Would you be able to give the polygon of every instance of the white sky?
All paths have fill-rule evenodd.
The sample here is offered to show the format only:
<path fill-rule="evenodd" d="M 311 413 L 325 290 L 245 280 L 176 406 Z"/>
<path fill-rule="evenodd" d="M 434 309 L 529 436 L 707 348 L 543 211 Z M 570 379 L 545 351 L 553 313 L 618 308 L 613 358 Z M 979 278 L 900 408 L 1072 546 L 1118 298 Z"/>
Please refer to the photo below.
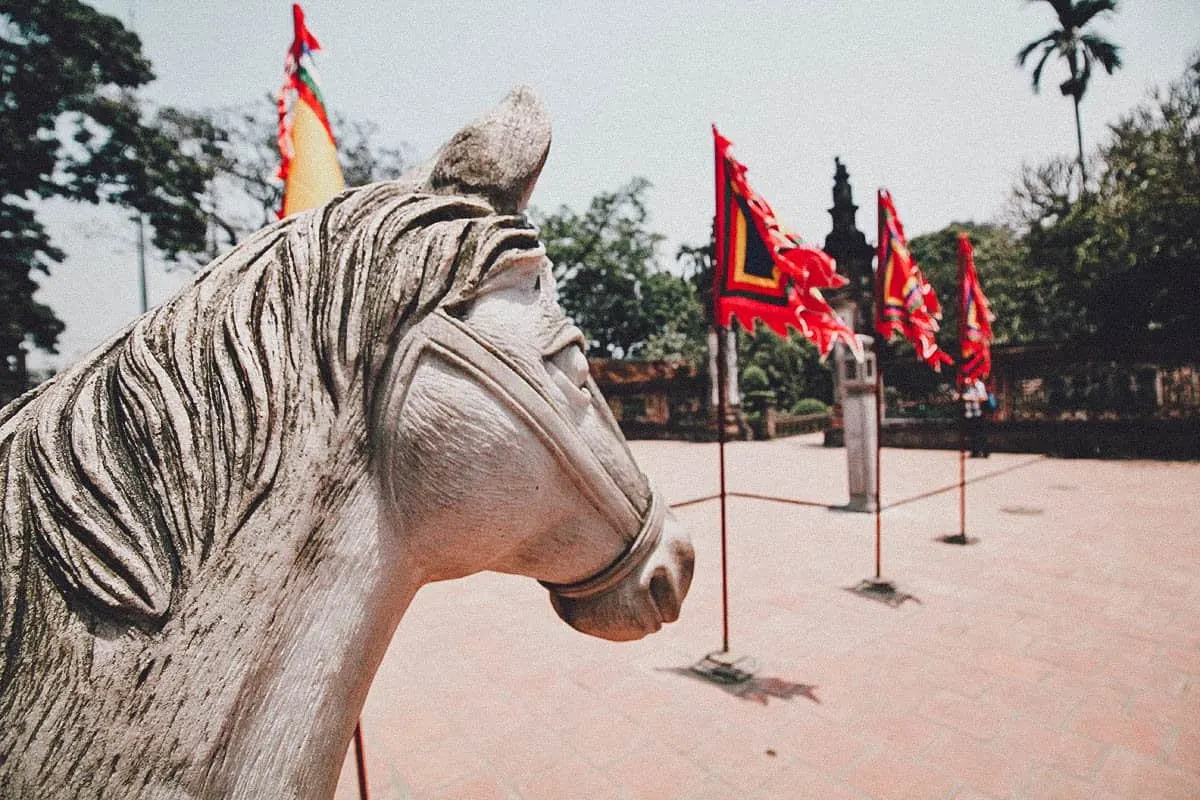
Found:
<path fill-rule="evenodd" d="M 530 84 L 540 93 L 554 121 L 554 144 L 532 204 L 547 210 L 566 204 L 581 211 L 591 197 L 641 175 L 652 181 L 650 228 L 668 236 L 661 263 L 670 265 L 677 244 L 706 242 L 713 208 L 711 122 L 732 140 L 753 184 L 787 225 L 817 244 L 828 234 L 834 156 L 841 156 L 850 171 L 860 226 L 873 241 L 875 188 L 890 188 L 910 236 L 936 230 L 954 221 L 997 219 L 1022 165 L 1076 152 L 1071 103 L 1057 92 L 1066 67 L 1048 67 L 1040 96 L 1031 92 L 1028 70 L 1017 70 L 1014 56 L 1022 46 L 1052 29 L 1055 20 L 1048 3 L 1015 0 L 843 0 L 775 2 L 497 2 L 310 0 L 304 4 L 309 26 L 324 48 L 317 58 L 327 105 L 350 118 L 378 123 L 380 144 L 405 144 L 422 160 L 461 126 L 500 100 L 513 85 Z M 198 109 L 254 101 L 277 89 L 291 32 L 290 3 L 277 1 L 105 0 L 93 4 L 135 28 L 159 78 L 146 92 L 156 102 Z M 38 295 L 68 324 L 57 358 L 37 360 L 62 366 L 77 358 L 130 321 L 139 311 L 131 225 L 121 216 L 53 205 L 52 232 L 69 255 Z M 1125 0 L 1120 11 L 1096 29 L 1121 46 L 1125 67 L 1114 76 L 1096 75 L 1082 104 L 1085 148 L 1102 140 L 1109 125 L 1158 87 L 1177 78 L 1200 45 L 1200 3 L 1195 0 Z M 150 304 L 160 303 L 187 281 L 150 259 Z"/>

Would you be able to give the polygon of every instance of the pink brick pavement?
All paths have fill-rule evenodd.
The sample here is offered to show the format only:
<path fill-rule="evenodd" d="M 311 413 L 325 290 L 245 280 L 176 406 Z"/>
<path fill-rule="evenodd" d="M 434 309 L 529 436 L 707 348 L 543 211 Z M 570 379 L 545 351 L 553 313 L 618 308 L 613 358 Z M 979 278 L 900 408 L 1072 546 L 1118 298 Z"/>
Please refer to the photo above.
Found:
<path fill-rule="evenodd" d="M 400 626 L 363 711 L 371 797 L 533 800 L 780 798 L 1200 798 L 1200 464 L 1064 460 L 1006 453 L 968 463 L 968 533 L 981 541 L 964 549 L 935 541 L 959 528 L 956 490 L 891 507 L 883 513 L 884 573 L 917 599 L 895 609 L 844 590 L 873 572 L 874 516 L 827 509 L 846 502 L 845 450 L 821 448 L 815 436 L 730 445 L 727 452 L 730 490 L 781 495 L 818 505 L 791 505 L 739 498 L 729 501 L 730 626 L 733 649 L 758 661 L 761 686 L 789 696 L 739 697 L 680 671 L 721 644 L 718 505 L 712 501 L 675 512 L 692 533 L 698 556 L 695 582 L 679 622 L 640 642 L 614 645 L 575 633 L 556 618 L 541 587 L 527 579 L 489 574 L 423 588 Z M 634 455 L 674 503 L 717 491 L 716 445 L 636 441 Z M 883 453 L 885 505 L 958 481 L 956 453 L 888 449 Z M 357 798 L 352 757 L 343 769 L 337 800 Z"/>

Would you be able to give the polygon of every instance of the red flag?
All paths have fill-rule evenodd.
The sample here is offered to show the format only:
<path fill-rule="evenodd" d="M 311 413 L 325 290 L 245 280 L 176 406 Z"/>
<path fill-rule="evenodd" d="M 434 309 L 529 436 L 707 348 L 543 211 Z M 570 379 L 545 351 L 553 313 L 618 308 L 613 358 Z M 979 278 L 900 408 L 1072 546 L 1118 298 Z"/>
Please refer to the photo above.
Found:
<path fill-rule="evenodd" d="M 876 278 L 876 332 L 886 340 L 899 333 L 912 343 L 919 359 L 939 372 L 942 364 L 952 364 L 953 360 L 938 347 L 935 336 L 941 316 L 941 308 L 933 288 L 925 279 L 916 262 L 912 259 L 902 225 L 897 215 L 890 194 L 881 188 L 878 193 L 879 232 Z"/>
<path fill-rule="evenodd" d="M 974 263 L 973 248 L 967 234 L 961 231 L 958 236 L 959 331 L 962 361 L 959 371 L 959 383 L 964 386 L 976 379 L 986 380 L 991 371 L 990 344 L 993 338 L 991 325 L 992 317 L 987 299 L 983 292 Z"/>
<path fill-rule="evenodd" d="M 836 272 L 836 262 L 821 249 L 802 243 L 799 238 L 781 228 L 769 204 L 748 185 L 745 167 L 728 153 L 732 143 L 723 137 L 714 125 L 716 196 L 716 246 L 713 295 L 716 324 L 727 328 L 735 318 L 750 333 L 756 317 L 780 337 L 786 337 L 788 325 L 798 330 L 816 345 L 823 359 L 840 338 L 859 356 L 862 348 L 853 332 L 834 312 L 819 290 L 847 285 L 847 279 Z"/>

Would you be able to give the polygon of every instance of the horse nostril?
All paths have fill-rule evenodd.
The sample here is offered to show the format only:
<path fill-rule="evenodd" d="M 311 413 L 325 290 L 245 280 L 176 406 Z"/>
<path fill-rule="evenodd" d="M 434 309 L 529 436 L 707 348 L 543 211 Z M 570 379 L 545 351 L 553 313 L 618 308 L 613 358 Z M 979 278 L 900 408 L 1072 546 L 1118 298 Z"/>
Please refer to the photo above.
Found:
<path fill-rule="evenodd" d="M 658 567 L 651 578 L 649 585 L 649 592 L 657 609 L 662 622 L 674 622 L 678 617 L 681 604 L 672 583 L 666 567 Z"/>

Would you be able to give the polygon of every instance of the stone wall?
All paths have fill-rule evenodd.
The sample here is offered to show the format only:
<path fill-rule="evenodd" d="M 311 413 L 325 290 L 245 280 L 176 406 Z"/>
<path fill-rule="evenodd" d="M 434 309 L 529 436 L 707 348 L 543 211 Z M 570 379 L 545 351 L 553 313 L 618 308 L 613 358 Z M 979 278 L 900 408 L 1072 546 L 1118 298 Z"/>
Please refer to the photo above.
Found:
<path fill-rule="evenodd" d="M 990 422 L 987 432 L 989 447 L 993 452 L 1039 453 L 1062 457 L 1135 458 L 1182 460 L 1200 460 L 1200 418 L 1136 418 L 1131 419 L 1075 420 L 1011 420 Z M 957 421 L 944 419 L 908 420 L 890 419 L 883 424 L 883 442 L 885 447 L 958 450 L 960 444 L 960 430 Z"/>

